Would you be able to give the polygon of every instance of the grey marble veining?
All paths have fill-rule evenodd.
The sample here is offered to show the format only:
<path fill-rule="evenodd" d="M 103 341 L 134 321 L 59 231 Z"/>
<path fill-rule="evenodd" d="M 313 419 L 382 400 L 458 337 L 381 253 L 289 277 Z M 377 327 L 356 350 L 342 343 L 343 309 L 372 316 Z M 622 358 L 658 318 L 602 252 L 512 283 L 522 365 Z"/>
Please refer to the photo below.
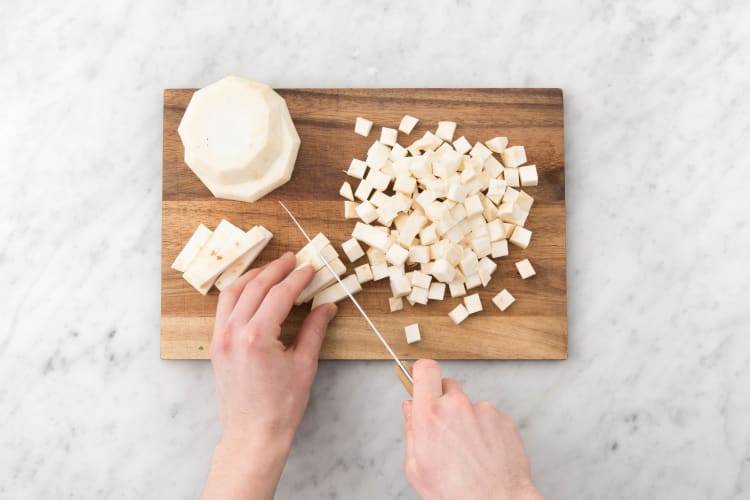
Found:
<path fill-rule="evenodd" d="M 200 490 L 218 431 L 209 364 L 158 360 L 162 88 L 202 86 L 232 72 L 277 86 L 557 86 L 565 90 L 569 281 L 570 358 L 563 362 L 447 362 L 444 371 L 463 382 L 472 397 L 492 400 L 519 421 L 539 488 L 551 499 L 737 499 L 750 497 L 750 227 L 747 221 L 750 168 L 746 151 L 750 130 L 750 5 L 746 2 L 527 2 L 341 2 L 86 2 L 1 2 L 0 16 L 0 396 L 0 498 L 195 498 Z M 278 498 L 415 498 L 403 476 L 401 388 L 393 383 L 390 364 L 373 362 L 322 362 L 310 405 L 279 488 Z"/>

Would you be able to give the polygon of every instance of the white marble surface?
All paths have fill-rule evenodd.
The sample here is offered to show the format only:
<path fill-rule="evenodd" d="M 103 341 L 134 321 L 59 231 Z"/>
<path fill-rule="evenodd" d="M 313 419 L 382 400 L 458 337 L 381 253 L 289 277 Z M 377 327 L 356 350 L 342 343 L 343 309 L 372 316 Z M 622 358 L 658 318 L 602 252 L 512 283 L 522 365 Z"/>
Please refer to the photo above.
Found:
<path fill-rule="evenodd" d="M 750 242 L 747 143 L 750 136 L 750 5 L 746 2 L 605 2 L 366 2 L 241 2 L 51 2 L 0 2 L 0 449 L 0 498 L 196 498 L 218 433 L 209 364 L 201 362 L 162 362 L 158 355 L 162 88 L 201 86 L 232 72 L 280 86 L 555 86 L 565 90 L 569 259 L 570 359 L 564 362 L 445 362 L 445 372 L 463 381 L 472 397 L 491 399 L 520 422 L 538 486 L 551 499 L 735 499 L 750 498 Z M 278 498 L 415 498 L 402 475 L 401 388 L 393 383 L 390 364 L 367 362 L 323 362 L 309 408 L 278 491 Z"/>

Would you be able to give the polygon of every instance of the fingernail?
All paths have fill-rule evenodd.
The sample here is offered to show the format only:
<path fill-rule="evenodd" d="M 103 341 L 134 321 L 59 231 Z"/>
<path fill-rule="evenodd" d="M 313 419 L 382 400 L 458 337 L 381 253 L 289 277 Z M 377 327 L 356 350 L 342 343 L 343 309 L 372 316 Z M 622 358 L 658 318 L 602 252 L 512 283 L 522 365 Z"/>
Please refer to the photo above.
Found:
<path fill-rule="evenodd" d="M 328 307 L 328 309 L 326 313 L 328 321 L 330 321 L 336 316 L 338 309 L 336 305 L 336 304 L 331 303 Z"/>

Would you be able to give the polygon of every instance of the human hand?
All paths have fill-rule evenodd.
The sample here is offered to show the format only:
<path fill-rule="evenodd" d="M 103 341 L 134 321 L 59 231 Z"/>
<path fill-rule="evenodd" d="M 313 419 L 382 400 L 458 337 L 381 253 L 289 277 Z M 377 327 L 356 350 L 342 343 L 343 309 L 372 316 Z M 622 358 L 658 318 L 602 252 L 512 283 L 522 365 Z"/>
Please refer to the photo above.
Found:
<path fill-rule="evenodd" d="M 414 399 L 403 403 L 403 410 L 406 421 L 405 436 L 407 450 L 406 469 L 407 479 L 420 497 L 427 499 L 448 499 L 461 498 L 484 499 L 537 499 L 542 498 L 531 482 L 530 468 L 518 429 L 510 417 L 496 410 L 491 403 L 484 401 L 473 404 L 456 381 L 448 378 L 441 378 L 441 369 L 437 362 L 430 360 L 418 360 L 413 367 Z"/>
<path fill-rule="evenodd" d="M 249 271 L 221 293 L 218 301 L 215 326 L 210 349 L 222 429 L 222 438 L 216 452 L 204 498 L 271 498 L 287 458 L 293 438 L 308 403 L 310 388 L 317 369 L 319 350 L 329 322 L 337 312 L 335 304 L 320 305 L 309 314 L 302 325 L 295 344 L 287 349 L 280 340 L 281 325 L 289 313 L 296 298 L 312 279 L 315 271 L 309 265 L 294 271 L 295 257 L 291 252 L 266 266 Z"/>

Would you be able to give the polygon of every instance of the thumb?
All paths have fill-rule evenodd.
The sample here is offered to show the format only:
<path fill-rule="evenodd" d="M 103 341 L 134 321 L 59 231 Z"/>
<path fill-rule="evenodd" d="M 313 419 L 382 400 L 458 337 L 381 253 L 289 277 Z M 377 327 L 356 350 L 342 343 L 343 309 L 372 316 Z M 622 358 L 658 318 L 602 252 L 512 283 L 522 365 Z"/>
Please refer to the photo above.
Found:
<path fill-rule="evenodd" d="M 338 309 L 336 305 L 332 303 L 328 303 L 320 306 L 311 311 L 305 319 L 302 325 L 294 348 L 297 353 L 317 359 L 318 357 L 321 345 L 326 334 L 328 325 L 335 316 Z"/>

